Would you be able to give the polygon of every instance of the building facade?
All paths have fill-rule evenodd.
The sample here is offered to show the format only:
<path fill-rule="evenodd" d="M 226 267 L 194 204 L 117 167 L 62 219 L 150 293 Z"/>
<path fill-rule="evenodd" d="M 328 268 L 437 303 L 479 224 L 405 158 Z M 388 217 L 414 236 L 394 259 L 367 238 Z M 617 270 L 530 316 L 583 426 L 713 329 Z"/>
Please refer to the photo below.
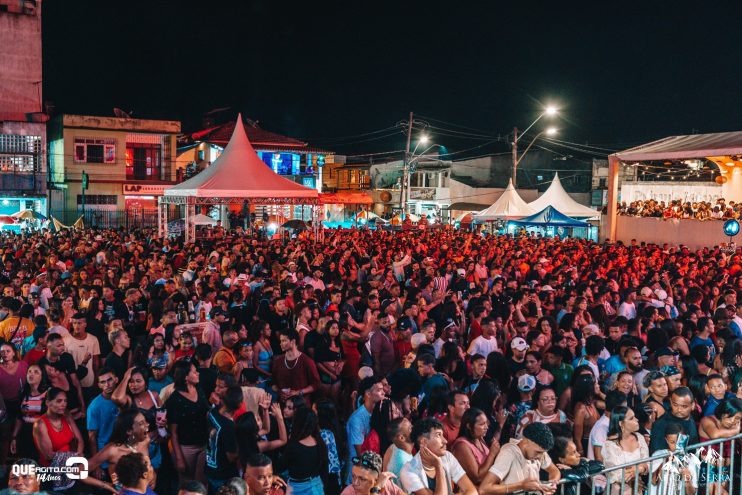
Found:
<path fill-rule="evenodd" d="M 47 214 L 46 117 L 43 106 L 42 92 L 41 0 L 0 0 L 0 215 L 9 215 L 25 209 L 32 209 L 43 214 Z"/>
<path fill-rule="evenodd" d="M 175 161 L 177 136 L 180 131 L 180 122 L 172 121 L 76 115 L 65 114 L 55 117 L 49 125 L 50 175 L 50 212 L 63 223 L 70 223 L 80 216 L 85 215 L 86 225 L 99 227 L 148 226 L 156 222 L 157 197 L 162 195 L 165 188 L 176 183 Z M 83 190 L 83 175 L 87 175 L 87 189 Z"/>

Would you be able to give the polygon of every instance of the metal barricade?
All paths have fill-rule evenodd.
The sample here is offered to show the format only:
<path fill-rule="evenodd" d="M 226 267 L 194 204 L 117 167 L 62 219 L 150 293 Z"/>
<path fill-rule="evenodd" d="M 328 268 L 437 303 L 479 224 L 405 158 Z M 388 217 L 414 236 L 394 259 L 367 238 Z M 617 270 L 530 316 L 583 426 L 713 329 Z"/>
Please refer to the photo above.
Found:
<path fill-rule="evenodd" d="M 710 440 L 686 447 L 682 453 L 694 453 L 702 461 L 696 480 L 699 484 L 694 493 L 704 493 L 708 495 L 739 495 L 742 491 L 740 483 L 740 460 L 736 450 L 742 446 L 742 432 L 734 437 Z M 667 452 L 655 455 L 629 463 L 606 468 L 590 480 L 590 495 L 598 495 L 597 487 L 593 481 L 596 476 L 604 475 L 607 479 L 604 495 L 685 495 L 685 489 L 668 492 L 667 480 L 661 475 L 657 483 L 653 481 L 653 471 L 659 469 L 661 473 L 662 466 L 674 453 Z M 557 495 L 581 495 L 582 483 L 560 480 L 557 487 Z M 635 476 L 628 481 L 627 470 L 631 468 L 637 469 L 644 464 L 648 464 L 649 470 L 646 483 L 640 483 L 640 476 Z M 608 473 L 621 471 L 621 482 L 613 487 Z M 718 466 L 712 466 L 716 461 L 704 462 L 708 455 L 707 450 L 712 448 L 718 453 L 718 457 L 714 453 L 713 458 L 718 459 Z M 705 478 L 705 491 L 700 486 Z M 525 493 L 521 491 L 513 494 Z"/>

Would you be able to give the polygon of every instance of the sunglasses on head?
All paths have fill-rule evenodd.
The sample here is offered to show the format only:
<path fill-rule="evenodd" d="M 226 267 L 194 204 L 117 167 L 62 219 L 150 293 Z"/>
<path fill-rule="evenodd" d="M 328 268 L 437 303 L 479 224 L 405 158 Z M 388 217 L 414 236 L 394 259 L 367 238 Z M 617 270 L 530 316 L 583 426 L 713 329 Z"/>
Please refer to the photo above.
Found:
<path fill-rule="evenodd" d="M 355 456 L 357 457 L 353 457 L 352 461 L 355 466 L 361 466 L 375 471 L 378 472 L 378 467 L 368 460 L 369 459 L 359 457 Z"/>

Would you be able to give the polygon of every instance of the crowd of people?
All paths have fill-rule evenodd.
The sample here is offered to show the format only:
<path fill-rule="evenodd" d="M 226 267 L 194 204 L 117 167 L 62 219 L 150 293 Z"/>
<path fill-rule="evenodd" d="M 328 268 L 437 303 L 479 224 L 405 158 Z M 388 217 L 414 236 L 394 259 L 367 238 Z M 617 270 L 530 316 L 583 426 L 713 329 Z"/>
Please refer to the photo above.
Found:
<path fill-rule="evenodd" d="M 593 482 L 595 491 L 617 493 L 625 486 L 657 484 L 663 463 L 640 463 L 651 454 L 739 434 L 742 411 L 742 258 L 715 248 L 694 251 L 640 244 L 598 244 L 585 240 L 483 235 L 446 228 L 426 231 L 334 230 L 317 240 L 309 232 L 292 239 L 266 240 L 231 232 L 185 245 L 181 239 L 159 239 L 150 232 L 72 230 L 3 235 L 0 242 L 0 467 L 12 493 L 235 494 L 422 495 L 540 493 L 551 495 L 563 479 L 572 487 Z M 721 443 L 719 474 L 741 458 L 739 439 Z M 689 495 L 709 481 L 695 472 L 681 488 Z M 60 467 L 71 469 L 71 476 L 37 477 L 33 473 Z M 609 468 L 636 461 L 630 469 L 613 471 Z"/>
<path fill-rule="evenodd" d="M 619 215 L 673 219 L 719 220 L 738 219 L 742 218 L 742 204 L 731 201 L 727 203 L 724 198 L 719 198 L 714 203 L 707 201 L 697 201 L 691 202 L 678 199 L 669 201 L 650 199 L 619 203 L 618 210 Z"/>

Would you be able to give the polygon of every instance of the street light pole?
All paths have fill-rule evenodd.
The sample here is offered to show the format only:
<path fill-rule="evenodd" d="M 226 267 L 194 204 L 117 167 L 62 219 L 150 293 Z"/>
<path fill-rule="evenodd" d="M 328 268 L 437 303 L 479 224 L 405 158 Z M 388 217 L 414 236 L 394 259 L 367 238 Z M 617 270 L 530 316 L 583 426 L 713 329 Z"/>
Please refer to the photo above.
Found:
<path fill-rule="evenodd" d="M 514 187 L 515 187 L 517 183 L 517 179 L 516 175 L 517 171 L 517 155 L 518 133 L 518 128 L 514 126 L 513 131 L 512 154 L 512 176 L 511 176 Z"/>
<path fill-rule="evenodd" d="M 512 180 L 514 187 L 517 187 L 517 166 L 520 161 L 517 154 L 518 146 L 518 141 L 545 115 L 552 116 L 557 114 L 557 108 L 549 106 L 526 128 L 526 130 L 519 134 L 518 128 L 514 127 L 513 133 L 512 152 Z M 536 138 L 530 143 L 532 145 Z"/>
<path fill-rule="evenodd" d="M 413 124 L 413 112 L 410 111 L 404 159 L 403 174 L 400 195 L 400 208 L 406 213 L 409 194 L 409 166 L 410 158 L 411 136 Z"/>

